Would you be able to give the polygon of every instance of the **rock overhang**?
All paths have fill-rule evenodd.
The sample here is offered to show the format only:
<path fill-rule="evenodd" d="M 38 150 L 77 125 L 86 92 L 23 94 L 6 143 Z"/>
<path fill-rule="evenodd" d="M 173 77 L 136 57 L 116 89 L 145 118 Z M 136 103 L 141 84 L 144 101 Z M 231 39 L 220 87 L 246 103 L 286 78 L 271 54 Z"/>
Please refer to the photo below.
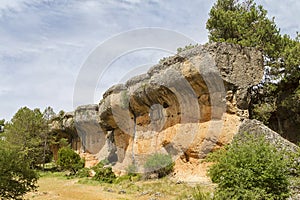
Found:
<path fill-rule="evenodd" d="M 263 77 L 264 70 L 262 53 L 257 49 L 222 43 L 212 43 L 204 45 L 200 45 L 194 48 L 164 59 L 158 64 L 150 68 L 147 73 L 132 78 L 125 83 L 113 86 L 104 93 L 103 98 L 98 105 L 90 105 L 78 107 L 75 111 L 74 120 L 75 127 L 85 146 L 91 149 L 93 154 L 97 154 L 99 160 L 114 155 L 114 162 L 123 167 L 133 162 L 139 163 L 141 166 L 147 155 L 157 152 L 168 153 L 177 158 L 183 155 L 194 157 L 203 157 L 214 148 L 228 143 L 236 132 L 242 119 L 248 117 L 249 94 L 248 89 L 260 83 Z"/>

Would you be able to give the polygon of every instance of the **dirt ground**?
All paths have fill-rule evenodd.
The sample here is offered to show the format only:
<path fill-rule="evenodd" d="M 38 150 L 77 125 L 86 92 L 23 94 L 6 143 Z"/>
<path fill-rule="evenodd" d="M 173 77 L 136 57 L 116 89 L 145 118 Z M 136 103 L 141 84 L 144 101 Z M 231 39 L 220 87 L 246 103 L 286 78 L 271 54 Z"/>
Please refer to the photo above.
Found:
<path fill-rule="evenodd" d="M 67 180 L 61 179 L 54 177 L 41 177 L 38 182 L 39 187 L 37 192 L 33 192 L 26 195 L 25 199 L 44 200 L 50 200 L 54 199 L 59 200 L 104 200 L 123 199 L 127 199 L 124 196 L 110 192 L 103 191 L 102 187 L 76 183 L 79 181 L 75 179 Z"/>
<path fill-rule="evenodd" d="M 39 187 L 37 191 L 29 193 L 25 196 L 25 200 L 95 200 L 147 200 L 151 199 L 162 200 L 167 200 L 178 199 L 182 194 L 192 192 L 192 187 L 188 185 L 184 184 L 178 184 L 171 182 L 167 179 L 164 180 L 140 181 L 132 183 L 133 182 L 127 182 L 119 184 L 99 184 L 93 185 L 94 183 L 90 184 L 86 184 L 78 183 L 78 179 L 68 179 L 60 177 L 45 177 L 41 177 L 38 182 Z"/>

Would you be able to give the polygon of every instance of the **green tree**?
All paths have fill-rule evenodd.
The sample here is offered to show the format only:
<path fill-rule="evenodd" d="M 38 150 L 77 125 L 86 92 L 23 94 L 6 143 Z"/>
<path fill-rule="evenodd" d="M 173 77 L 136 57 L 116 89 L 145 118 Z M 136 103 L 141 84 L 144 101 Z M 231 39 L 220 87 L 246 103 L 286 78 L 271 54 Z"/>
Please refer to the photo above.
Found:
<path fill-rule="evenodd" d="M 1 138 L 1 133 L 5 132 L 4 131 L 5 120 L 3 119 L 1 120 L 0 121 L 0 136 Z"/>
<path fill-rule="evenodd" d="M 3 120 L 0 120 L 0 126 L 4 126 L 5 124 L 5 119 L 1 119 Z"/>
<path fill-rule="evenodd" d="M 13 116 L 12 120 L 5 125 L 5 134 L 6 140 L 11 146 L 15 148 L 20 152 L 21 152 L 25 159 L 31 163 L 31 167 L 35 167 L 38 163 L 39 164 L 43 163 L 43 136 L 47 130 L 47 124 L 46 124 L 42 114 L 39 109 L 32 110 L 26 107 L 24 107 L 19 109 L 15 115 Z"/>
<path fill-rule="evenodd" d="M 226 151 L 222 151 L 218 156 L 217 162 L 209 169 L 209 174 L 214 183 L 219 183 L 215 195 L 216 199 L 282 199 L 286 199 L 289 195 L 288 167 L 288 163 L 285 159 L 283 153 L 278 151 L 274 146 L 267 142 L 263 136 L 255 136 L 247 134 L 243 134 L 236 137 Z"/>
<path fill-rule="evenodd" d="M 8 147 L 4 141 L 0 141 L 0 195 L 1 199 L 19 199 L 26 193 L 37 188 L 36 184 L 38 176 L 35 171 L 30 168 L 30 163 L 16 150 Z"/>
<path fill-rule="evenodd" d="M 78 154 L 69 147 L 62 147 L 58 152 L 58 157 L 57 164 L 64 170 L 70 170 L 72 174 L 76 174 L 76 172 L 84 167 L 84 160 L 82 160 Z"/>
<path fill-rule="evenodd" d="M 240 1 L 236 0 L 218 0 L 211 9 L 209 15 L 210 17 L 207 22 L 206 26 L 209 31 L 209 40 L 216 42 L 226 42 L 239 44 L 245 46 L 256 47 L 264 51 L 266 55 L 272 59 L 278 57 L 280 44 L 280 34 L 278 29 L 275 24 L 274 19 L 271 20 L 267 18 L 267 11 L 260 5 L 257 6 L 254 0 L 246 0 L 241 3 Z"/>
<path fill-rule="evenodd" d="M 49 125 L 51 121 L 51 120 L 55 115 L 54 109 L 49 106 L 44 110 L 43 114 L 43 118 L 46 124 L 45 125 L 45 131 L 42 131 L 41 133 L 41 137 L 43 148 L 43 159 L 42 157 L 43 168 L 43 170 L 46 162 L 51 160 L 49 159 L 52 154 L 52 153 L 50 150 L 50 146 L 49 144 L 53 143 L 54 139 L 51 134 L 50 132 Z"/>
<path fill-rule="evenodd" d="M 294 39 L 287 35 L 280 35 L 280 29 L 275 25 L 274 18 L 270 19 L 267 16 L 267 12 L 261 5 L 257 5 L 253 0 L 246 0 L 242 1 L 236 0 L 217 0 L 210 11 L 208 20 L 206 26 L 209 32 L 209 40 L 212 42 L 226 42 L 238 44 L 242 46 L 255 47 L 259 49 L 263 52 L 265 60 L 266 72 L 265 80 L 259 86 L 259 90 L 252 90 L 252 100 L 250 108 L 251 117 L 261 120 L 279 133 L 297 132 L 296 139 L 300 129 L 296 128 L 292 130 L 283 130 L 291 127 L 282 127 L 283 120 L 289 119 L 293 120 L 292 127 L 300 127 L 300 108 L 299 87 L 300 72 L 299 68 L 300 64 L 300 50 L 299 35 Z"/>

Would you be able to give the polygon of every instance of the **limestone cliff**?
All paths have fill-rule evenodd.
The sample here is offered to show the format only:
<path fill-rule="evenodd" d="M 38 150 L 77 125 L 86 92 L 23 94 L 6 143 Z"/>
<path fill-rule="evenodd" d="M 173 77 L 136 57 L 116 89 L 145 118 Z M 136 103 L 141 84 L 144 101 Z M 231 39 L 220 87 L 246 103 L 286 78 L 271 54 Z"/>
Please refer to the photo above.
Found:
<path fill-rule="evenodd" d="M 171 154 L 173 159 L 184 163 L 203 158 L 208 152 L 230 142 L 237 132 L 243 119 L 248 118 L 249 89 L 260 82 L 263 76 L 263 61 L 261 52 L 252 48 L 243 48 L 237 45 L 221 43 L 212 43 L 190 49 L 163 60 L 158 64 L 149 69 L 147 73 L 133 78 L 122 84 L 113 86 L 104 93 L 103 98 L 98 105 L 81 106 L 76 109 L 73 115 L 61 122 L 60 128 L 53 128 L 53 132 L 68 132 L 79 137 L 82 145 L 81 150 L 93 154 L 100 160 L 106 158 L 113 163 L 116 171 L 124 170 L 130 164 L 135 163 L 141 172 L 143 164 L 148 156 L 156 152 Z M 68 123 L 71 117 L 74 123 Z M 51 124 L 55 125 L 56 121 Z"/>

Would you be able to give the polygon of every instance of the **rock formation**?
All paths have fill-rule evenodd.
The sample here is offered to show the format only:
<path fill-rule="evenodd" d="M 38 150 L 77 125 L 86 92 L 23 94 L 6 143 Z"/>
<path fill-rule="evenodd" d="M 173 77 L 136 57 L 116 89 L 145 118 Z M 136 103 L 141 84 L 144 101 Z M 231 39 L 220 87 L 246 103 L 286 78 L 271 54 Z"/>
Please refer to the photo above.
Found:
<path fill-rule="evenodd" d="M 238 135 L 247 133 L 248 134 L 253 134 L 257 136 L 264 136 L 266 140 L 272 144 L 278 149 L 283 151 L 296 152 L 298 151 L 299 147 L 293 143 L 287 140 L 282 137 L 277 133 L 266 126 L 261 122 L 257 120 L 250 120 L 248 119 L 243 121 L 239 128 Z"/>
<path fill-rule="evenodd" d="M 243 48 L 237 45 L 221 43 L 213 43 L 196 47 L 162 60 L 145 74 L 132 78 L 125 83 L 113 86 L 104 93 L 103 98 L 98 105 L 79 106 L 72 116 L 64 117 L 59 127 L 54 126 L 57 121 L 52 122 L 53 132 L 68 132 L 75 137 L 80 137 L 82 146 L 81 150 L 93 154 L 100 160 L 107 158 L 114 166 L 114 171 L 121 171 L 134 162 L 140 171 L 144 170 L 143 165 L 148 156 L 154 153 L 169 153 L 173 159 L 184 163 L 203 158 L 209 152 L 230 142 L 244 119 L 248 118 L 249 89 L 261 81 L 264 73 L 262 53 L 254 48 Z M 72 117 L 73 123 L 68 123 Z"/>

